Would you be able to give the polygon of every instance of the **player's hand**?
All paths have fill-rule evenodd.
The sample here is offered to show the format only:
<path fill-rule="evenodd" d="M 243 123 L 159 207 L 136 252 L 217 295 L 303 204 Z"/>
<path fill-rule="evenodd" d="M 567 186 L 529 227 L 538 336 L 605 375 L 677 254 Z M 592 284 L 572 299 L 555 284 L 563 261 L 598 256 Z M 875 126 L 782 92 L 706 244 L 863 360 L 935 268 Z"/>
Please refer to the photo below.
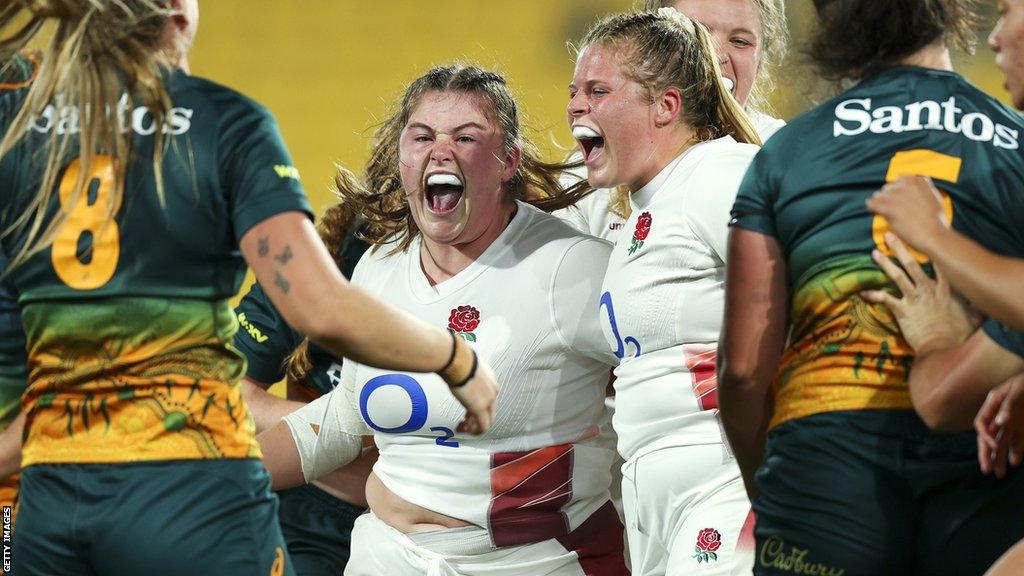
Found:
<path fill-rule="evenodd" d="M 949 226 L 940 193 L 933 184 L 931 178 L 920 176 L 905 176 L 885 185 L 867 200 L 867 206 L 870 211 L 883 217 L 897 236 L 904 240 L 909 245 L 925 251 L 935 238 L 946 232 Z"/>
<path fill-rule="evenodd" d="M 984 474 L 994 473 L 999 478 L 1003 478 L 1008 470 L 1007 466 L 1016 467 L 1020 465 L 1024 454 L 1024 373 L 1012 378 L 989 393 L 974 421 L 979 451 L 978 456 L 980 467 Z"/>
<path fill-rule="evenodd" d="M 473 378 L 463 386 L 451 389 L 454 396 L 467 410 L 465 418 L 457 427 L 457 432 L 471 434 L 481 434 L 489 428 L 492 423 L 498 389 L 498 385 L 494 373 L 483 360 L 478 360 L 479 364 Z"/>
<path fill-rule="evenodd" d="M 935 281 L 927 275 L 907 248 L 895 235 L 887 233 L 886 242 L 902 265 L 902 269 L 877 249 L 871 254 L 876 263 L 896 285 L 902 295 L 898 298 L 886 290 L 870 290 L 861 292 L 861 297 L 874 304 L 883 304 L 891 310 L 898 323 L 904 337 L 917 353 L 951 346 L 964 341 L 977 328 L 977 319 L 972 316 L 961 299 L 952 292 L 948 283 L 937 268 Z"/>

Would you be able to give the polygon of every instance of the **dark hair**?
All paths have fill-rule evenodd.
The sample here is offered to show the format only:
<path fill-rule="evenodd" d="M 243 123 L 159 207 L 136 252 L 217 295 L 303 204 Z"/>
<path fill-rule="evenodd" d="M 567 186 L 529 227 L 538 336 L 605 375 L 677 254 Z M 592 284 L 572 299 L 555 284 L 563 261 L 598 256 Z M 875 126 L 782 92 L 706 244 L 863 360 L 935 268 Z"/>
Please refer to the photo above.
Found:
<path fill-rule="evenodd" d="M 819 24 L 808 48 L 808 55 L 828 81 L 859 80 L 876 74 L 925 47 L 939 40 L 969 53 L 973 52 L 975 37 L 973 29 L 977 16 L 974 9 L 976 0 L 834 0 L 813 0 L 818 14 Z"/>

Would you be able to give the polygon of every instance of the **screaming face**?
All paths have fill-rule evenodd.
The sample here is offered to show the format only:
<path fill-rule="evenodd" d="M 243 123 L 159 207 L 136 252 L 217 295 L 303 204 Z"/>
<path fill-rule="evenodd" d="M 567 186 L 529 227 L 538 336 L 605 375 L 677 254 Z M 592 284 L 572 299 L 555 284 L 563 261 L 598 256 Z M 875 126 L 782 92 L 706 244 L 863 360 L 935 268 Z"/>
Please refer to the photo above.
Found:
<path fill-rule="evenodd" d="M 502 184 L 512 178 L 518 166 L 518 154 L 505 152 L 502 129 L 491 119 L 491 103 L 480 95 L 458 92 L 428 92 L 422 96 L 411 112 L 399 140 L 400 174 L 413 219 L 426 241 L 446 245 L 458 245 L 470 243 L 484 236 L 498 224 L 503 228 L 507 212 L 501 210 L 503 202 L 508 202 Z"/>

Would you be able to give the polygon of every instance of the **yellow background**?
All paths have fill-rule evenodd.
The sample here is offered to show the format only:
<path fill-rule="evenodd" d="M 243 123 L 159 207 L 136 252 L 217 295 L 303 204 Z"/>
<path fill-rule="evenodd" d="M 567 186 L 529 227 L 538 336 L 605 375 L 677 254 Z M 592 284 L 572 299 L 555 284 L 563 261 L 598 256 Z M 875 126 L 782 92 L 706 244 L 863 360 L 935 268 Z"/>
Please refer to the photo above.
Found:
<path fill-rule="evenodd" d="M 235 88 L 264 104 L 276 114 L 314 206 L 319 210 L 332 200 L 328 192 L 335 161 L 361 173 L 374 127 L 406 84 L 429 67 L 457 59 L 496 68 L 506 75 L 523 108 L 532 138 L 553 158 L 561 154 L 553 144 L 572 145 L 563 114 L 574 61 L 566 42 L 578 39 L 589 24 L 602 15 L 632 7 L 633 0 L 202 0 L 199 33 L 191 58 L 193 73 Z M 777 114 L 788 119 L 810 105 L 808 94 L 816 83 L 799 50 L 813 21 L 809 0 L 786 0 L 794 37 L 791 58 L 785 63 L 775 101 Z M 959 68 L 984 89 L 1005 99 L 992 54 L 983 43 L 987 28 L 979 31 L 981 40 L 976 56 L 959 60 Z M 982 21 L 990 28 L 994 20 L 994 11 L 989 7 Z"/>
<path fill-rule="evenodd" d="M 561 157 L 572 144 L 564 113 L 574 62 L 568 43 L 579 39 L 591 23 L 601 16 L 633 7 L 631 0 L 202 0 L 199 32 L 191 57 L 192 72 L 239 90 L 270 108 L 276 115 L 312 203 L 319 212 L 332 201 L 329 190 L 336 162 L 361 174 L 374 129 L 407 83 L 430 67 L 460 59 L 504 72 L 519 101 L 529 137 L 552 159 Z M 809 107 L 822 88 L 801 51 L 813 18 L 810 0 L 786 0 L 792 35 L 791 54 L 776 76 L 779 88 L 773 96 L 776 116 L 789 119 Z M 1006 100 L 1002 79 L 984 40 L 996 17 L 988 5 L 976 56 L 958 58 L 958 68 L 983 89 Z"/>

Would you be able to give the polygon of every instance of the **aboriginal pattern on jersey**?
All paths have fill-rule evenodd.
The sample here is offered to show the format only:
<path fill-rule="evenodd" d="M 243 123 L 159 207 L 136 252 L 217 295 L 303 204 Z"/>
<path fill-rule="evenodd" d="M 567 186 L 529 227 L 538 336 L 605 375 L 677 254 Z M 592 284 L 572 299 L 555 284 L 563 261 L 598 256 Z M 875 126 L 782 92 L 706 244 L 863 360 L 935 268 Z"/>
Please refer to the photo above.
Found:
<path fill-rule="evenodd" d="M 0 479 L 0 506 L 9 506 L 13 508 L 16 503 L 20 478 L 20 473 L 16 473 L 6 478 Z"/>
<path fill-rule="evenodd" d="M 791 315 L 793 323 L 790 343 L 783 358 L 776 382 L 776 409 L 770 426 L 823 411 L 866 409 L 912 409 L 906 380 L 914 352 L 901 335 L 895 319 L 886 307 L 870 305 L 859 297 L 860 291 L 892 285 L 869 256 L 856 255 L 836 258 L 824 262 L 808 271 L 807 278 L 793 293 Z"/>
<path fill-rule="evenodd" d="M 244 358 L 230 345 L 238 323 L 225 301 L 210 301 L 140 298 L 119 298 L 73 304 L 32 303 L 24 309 L 23 318 L 29 345 L 30 385 L 25 398 L 28 431 L 23 450 L 23 465 L 42 463 L 90 462 L 95 463 L 187 459 L 247 458 L 259 457 L 254 424 L 243 400 L 238 382 L 245 370 Z"/>

